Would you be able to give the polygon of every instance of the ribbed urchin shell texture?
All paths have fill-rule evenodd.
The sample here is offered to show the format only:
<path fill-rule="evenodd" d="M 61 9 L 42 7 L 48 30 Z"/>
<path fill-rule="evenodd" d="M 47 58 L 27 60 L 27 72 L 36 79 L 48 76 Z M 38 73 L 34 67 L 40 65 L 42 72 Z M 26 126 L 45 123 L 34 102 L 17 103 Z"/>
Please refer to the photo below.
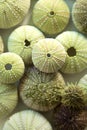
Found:
<path fill-rule="evenodd" d="M 30 110 L 27 110 L 23 111 L 16 113 L 9 118 L 9 121 L 8 119 L 4 126 L 3 130 L 52 130 L 52 127 L 46 118 L 42 115 L 37 112 Z"/>
<path fill-rule="evenodd" d="M 66 31 L 62 33 L 55 38 L 64 46 L 64 47 L 67 53 L 66 59 L 64 64 L 62 68 L 61 69 L 62 72 L 65 73 L 72 73 L 70 74 L 74 73 L 78 73 L 82 71 L 87 68 L 87 48 L 86 50 L 87 46 L 87 39 L 81 34 L 77 32 L 71 31 Z"/>
<path fill-rule="evenodd" d="M 0 82 L 0 120 L 4 120 L 2 119 L 4 118 L 10 114 L 11 114 L 12 110 L 13 111 L 17 104 L 18 100 L 17 87 L 15 85 L 11 85 L 1 84 Z"/>
<path fill-rule="evenodd" d="M 61 92 L 63 88 L 64 90 L 65 83 L 63 78 L 61 74 L 60 73 L 54 74 L 50 74 L 44 73 L 38 70 L 34 67 L 33 67 L 29 69 L 22 79 L 20 84 L 19 89 L 20 96 L 25 104 L 29 107 L 40 111 L 47 111 L 53 108 L 58 104 L 60 104 L 61 100 Z"/>
<path fill-rule="evenodd" d="M 30 0 L 1 0 L 0 3 L 0 28 L 2 28 L 3 29 L 12 27 L 20 23 L 24 18 L 27 13 L 29 8 L 30 8 Z"/>
<path fill-rule="evenodd" d="M 79 0 L 75 2 L 73 6 L 72 13 L 72 18 L 76 28 L 77 28 L 80 32 L 85 33 L 87 34 L 87 0 Z"/>
<path fill-rule="evenodd" d="M 59 108 L 58 106 L 55 110 L 54 108 L 54 111 L 53 116 L 54 114 L 53 118 L 54 126 L 55 130 L 85 130 L 85 129 L 87 126 L 87 112 L 86 111 L 80 112 L 82 113 L 77 112 L 72 109 L 71 109 L 68 107 L 63 106 Z"/>
<path fill-rule="evenodd" d="M 23 60 L 22 60 L 20 56 L 14 53 L 8 52 L 4 52 L 6 53 L 2 53 L 0 56 L 0 82 L 5 83 L 13 83 L 17 81 L 21 78 L 24 73 L 24 69 L 25 69 Z"/>
<path fill-rule="evenodd" d="M 43 34 L 38 29 L 33 26 L 26 25 L 22 25 L 24 26 L 21 26 L 14 30 L 8 39 L 8 49 L 11 53 L 12 52 L 16 53 L 21 56 L 25 64 L 31 64 L 32 62 L 32 49 L 34 45 L 35 44 L 41 39 L 45 38 Z"/>
<path fill-rule="evenodd" d="M 47 39 L 43 39 L 41 40 L 36 44 L 35 45 L 33 48 L 32 53 L 32 59 L 33 63 L 37 69 L 38 68 L 40 71 L 48 73 L 52 73 L 56 72 L 64 65 L 66 57 L 66 53 L 64 48 L 61 43 L 54 39 L 50 38 L 45 38 Z"/>
<path fill-rule="evenodd" d="M 64 106 L 67 106 L 74 109 L 75 110 L 80 110 L 84 109 L 87 104 L 87 89 L 85 89 L 85 88 L 80 86 L 77 84 L 75 84 L 71 83 L 67 85 L 64 90 L 62 94 L 62 101 L 61 101 Z"/>
<path fill-rule="evenodd" d="M 33 12 L 33 22 L 35 25 L 36 26 L 42 31 L 47 34 L 52 35 L 53 35 L 57 34 L 61 32 L 65 29 L 68 24 L 70 16 L 70 12 L 68 7 L 66 3 L 64 2 L 66 1 L 60 0 L 39 0 L 34 7 Z"/>
<path fill-rule="evenodd" d="M 4 52 L 4 45 L 1 35 L 0 38 L 0 54 Z"/>

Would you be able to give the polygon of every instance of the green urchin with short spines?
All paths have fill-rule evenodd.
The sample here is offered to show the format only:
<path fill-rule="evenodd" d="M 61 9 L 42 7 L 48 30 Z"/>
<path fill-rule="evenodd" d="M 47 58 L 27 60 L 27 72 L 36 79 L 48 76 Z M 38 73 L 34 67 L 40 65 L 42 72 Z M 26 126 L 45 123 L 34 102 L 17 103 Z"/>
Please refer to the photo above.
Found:
<path fill-rule="evenodd" d="M 76 83 L 76 84 L 71 83 L 70 85 L 70 83 L 68 84 L 67 85 L 62 93 L 62 104 L 69 107 L 74 109 L 78 110 L 82 109 L 81 110 L 87 105 L 87 90 L 84 88 L 80 86 Z"/>

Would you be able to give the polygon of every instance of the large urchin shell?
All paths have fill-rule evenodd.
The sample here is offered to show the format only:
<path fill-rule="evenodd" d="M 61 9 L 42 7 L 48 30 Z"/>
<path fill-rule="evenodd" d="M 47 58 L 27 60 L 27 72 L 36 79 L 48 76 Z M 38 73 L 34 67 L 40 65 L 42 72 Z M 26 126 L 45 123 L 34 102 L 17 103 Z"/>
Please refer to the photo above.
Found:
<path fill-rule="evenodd" d="M 0 54 L 4 52 L 4 45 L 1 35 L 0 38 Z"/>
<path fill-rule="evenodd" d="M 70 12 L 68 7 L 66 3 L 62 0 L 39 0 L 34 7 L 33 12 L 33 22 L 35 25 L 36 26 L 45 33 L 48 34 L 52 35 L 57 34 L 63 31 L 67 25 L 69 21 L 70 16 Z"/>
<path fill-rule="evenodd" d="M 87 0 L 78 0 L 78 2 L 77 0 L 73 6 L 72 15 L 72 17 L 73 21 L 76 27 L 79 31 L 87 34 Z"/>
<path fill-rule="evenodd" d="M 87 46 L 87 40 L 84 36 L 77 32 L 71 31 L 66 31 L 62 33 L 55 38 L 64 46 L 64 47 L 67 53 L 66 59 L 64 64 L 62 68 L 61 69 L 62 72 L 65 73 L 72 73 L 70 74 L 74 73 L 78 73 L 82 71 L 87 68 L 87 48 L 86 50 Z"/>
<path fill-rule="evenodd" d="M 8 119 L 4 126 L 3 130 L 52 130 L 52 127 L 46 118 L 37 112 L 30 110 L 27 110 L 23 111 L 16 113 L 9 118 L 9 121 Z"/>
<path fill-rule="evenodd" d="M 77 84 L 70 83 L 72 84 L 68 84 L 65 88 L 63 93 L 62 94 L 62 101 L 61 101 L 63 105 L 67 106 L 74 109 L 75 110 L 80 110 L 84 109 L 87 104 L 87 89 L 86 89 L 82 87 Z"/>
<path fill-rule="evenodd" d="M 31 64 L 32 62 L 32 49 L 34 45 L 35 44 L 41 39 L 45 38 L 43 34 L 38 29 L 33 26 L 23 25 L 25 26 L 21 26 L 14 30 L 10 36 L 8 40 L 8 49 L 11 53 L 12 52 L 16 53 L 21 56 L 25 64 Z"/>
<path fill-rule="evenodd" d="M 4 121 L 3 120 L 3 118 L 4 118 L 10 114 L 11 114 L 12 110 L 13 111 L 16 106 L 18 101 L 18 97 L 17 88 L 15 85 L 11 85 L 1 84 L 0 82 L 0 120 Z"/>
<path fill-rule="evenodd" d="M 37 44 L 35 44 L 34 48 L 33 46 L 32 55 L 32 60 L 36 68 L 37 68 L 41 71 L 43 72 L 50 73 L 57 72 L 63 65 L 65 61 L 66 57 L 66 53 L 64 47 L 56 40 L 51 38 L 47 38 L 45 39 L 40 40 Z"/>
<path fill-rule="evenodd" d="M 0 28 L 4 28 L 3 29 L 12 27 L 20 23 L 24 18 L 27 13 L 30 6 L 30 0 L 0 0 Z"/>
<path fill-rule="evenodd" d="M 0 56 L 0 82 L 5 83 L 13 83 L 17 81 L 21 78 L 24 73 L 24 69 L 25 69 L 23 60 L 22 60 L 20 56 L 14 53 L 8 52 L 4 52 L 6 53 L 2 53 Z"/>
<path fill-rule="evenodd" d="M 87 112 L 86 111 L 80 112 L 82 113 L 78 112 L 74 111 L 74 110 L 69 108 L 69 107 L 62 106 L 59 108 L 58 106 L 55 110 L 54 108 L 54 112 L 53 116 L 54 114 L 53 118 L 54 126 L 55 130 L 85 130 L 85 129 L 87 126 Z"/>
<path fill-rule="evenodd" d="M 61 100 L 61 92 L 63 88 L 64 90 L 65 83 L 63 78 L 61 74 L 60 73 L 54 74 L 50 74 L 44 73 L 38 70 L 34 67 L 30 68 L 29 69 L 22 79 L 19 88 L 20 86 L 19 90 L 20 96 L 25 104 L 29 107 L 40 111 L 47 111 L 53 108 L 58 104 L 60 104 Z"/>

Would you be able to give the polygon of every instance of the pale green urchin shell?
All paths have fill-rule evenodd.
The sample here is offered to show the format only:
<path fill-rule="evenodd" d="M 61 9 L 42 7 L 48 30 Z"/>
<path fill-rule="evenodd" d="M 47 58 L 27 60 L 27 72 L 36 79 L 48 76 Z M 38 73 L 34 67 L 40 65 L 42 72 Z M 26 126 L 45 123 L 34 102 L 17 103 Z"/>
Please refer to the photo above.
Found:
<path fill-rule="evenodd" d="M 23 60 L 22 60 L 20 56 L 14 53 L 8 52 L 4 53 L 3 52 L 0 56 L 0 82 L 5 83 L 13 83 L 17 81 L 21 78 L 24 73 L 24 69 L 25 69 Z"/>
<path fill-rule="evenodd" d="M 35 43 L 36 43 L 41 39 L 45 38 L 43 34 L 36 28 L 34 26 L 24 25 L 25 26 L 21 26 L 14 30 L 10 36 L 8 40 L 8 49 L 11 53 L 12 52 L 16 53 L 21 56 L 25 64 L 31 64 L 32 62 L 32 49 Z"/>
<path fill-rule="evenodd" d="M 56 40 L 51 38 L 47 38 L 45 39 L 40 40 L 37 44 L 35 44 L 34 48 L 33 46 L 32 55 L 32 59 L 33 63 L 35 66 L 37 68 L 41 71 L 43 72 L 50 73 L 56 72 L 64 65 L 66 57 L 66 53 L 64 48 L 61 43 Z"/>
<path fill-rule="evenodd" d="M 14 85 L 12 85 L 0 84 L 0 120 L 4 121 L 3 120 L 3 118 L 4 118 L 10 114 L 11 114 L 12 110 L 13 111 L 16 106 L 18 102 L 18 98 L 17 87 Z"/>
<path fill-rule="evenodd" d="M 87 89 L 87 74 L 85 75 L 79 80 L 78 85 L 79 85 Z"/>
<path fill-rule="evenodd" d="M 20 96 L 25 104 L 29 107 L 40 111 L 47 111 L 54 108 L 55 106 L 60 104 L 61 100 L 61 90 L 64 89 L 65 83 L 63 78 L 61 74 L 60 73 L 54 74 L 53 73 L 51 74 L 44 73 L 40 71 L 33 67 L 31 68 L 29 68 L 29 69 L 22 79 L 20 84 L 19 89 Z"/>
<path fill-rule="evenodd" d="M 33 12 L 33 17 L 32 15 L 33 22 L 35 25 L 36 26 L 42 31 L 47 34 L 53 35 L 57 34 L 61 32 L 65 29 L 68 24 L 70 16 L 70 12 L 68 7 L 64 0 L 39 0 L 34 7 Z"/>
<path fill-rule="evenodd" d="M 0 38 L 0 54 L 4 52 L 4 45 L 1 35 Z"/>
<path fill-rule="evenodd" d="M 52 130 L 52 127 L 48 120 L 41 114 L 35 111 L 31 110 L 23 110 L 25 111 L 21 111 L 17 113 L 16 113 L 9 118 L 6 122 L 4 126 L 3 130 Z"/>
<path fill-rule="evenodd" d="M 61 101 L 63 105 L 74 109 L 77 110 L 83 110 L 87 104 L 87 90 L 83 87 L 81 87 L 81 86 L 77 84 L 69 83 L 65 88 L 63 92 L 62 93 L 62 101 Z"/>
<path fill-rule="evenodd" d="M 77 0 L 73 6 L 72 13 L 72 18 L 76 28 L 81 32 L 86 33 L 87 35 L 87 0 L 78 0 L 78 2 Z"/>
<path fill-rule="evenodd" d="M 12 27 L 20 23 L 24 18 L 27 13 L 29 8 L 30 8 L 30 0 L 0 0 L 0 28 L 4 28 L 3 29 Z"/>
<path fill-rule="evenodd" d="M 87 68 L 87 40 L 84 36 L 77 32 L 71 31 L 66 31 L 62 33 L 55 38 L 64 46 L 64 47 L 67 53 L 66 60 L 62 68 L 61 69 L 62 72 L 65 73 L 72 73 L 70 74 L 74 73 L 78 73 L 82 71 Z"/>

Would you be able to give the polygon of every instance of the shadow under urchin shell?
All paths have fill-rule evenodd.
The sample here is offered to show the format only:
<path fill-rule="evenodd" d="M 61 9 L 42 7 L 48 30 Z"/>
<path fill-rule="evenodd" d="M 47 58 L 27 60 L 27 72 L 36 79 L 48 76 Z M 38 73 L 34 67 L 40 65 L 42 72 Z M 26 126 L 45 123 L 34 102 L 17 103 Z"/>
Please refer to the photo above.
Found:
<path fill-rule="evenodd" d="M 77 32 L 73 31 L 66 31 L 62 33 L 55 38 L 64 46 L 65 50 L 67 53 L 65 62 L 61 69 L 61 70 L 63 73 L 72 74 L 82 72 L 83 70 L 87 68 L 87 48 L 86 50 L 87 46 L 87 39 L 81 34 Z"/>
<path fill-rule="evenodd" d="M 61 90 L 64 88 L 65 84 L 64 80 L 61 74 L 60 73 L 54 74 L 49 74 L 41 72 L 34 67 L 30 68 L 29 69 L 22 79 L 21 80 L 20 87 L 19 85 L 19 90 L 20 96 L 25 104 L 29 107 L 40 111 L 47 111 L 53 108 L 58 104 L 60 104 L 61 100 Z"/>
<path fill-rule="evenodd" d="M 75 26 L 80 32 L 85 33 L 87 34 L 87 0 L 78 0 L 78 2 L 77 0 L 73 6 L 72 13 L 73 24 L 74 22 Z"/>
<path fill-rule="evenodd" d="M 0 0 L 0 28 L 5 29 L 6 27 L 6 29 L 14 26 L 20 23 L 24 18 L 27 13 L 29 8 L 30 8 L 30 0 Z"/>
<path fill-rule="evenodd" d="M 38 1 L 35 5 L 33 11 L 33 22 L 35 25 L 36 26 L 45 33 L 50 35 L 54 35 L 59 33 L 63 31 L 66 27 L 68 25 L 70 16 L 70 12 L 68 7 L 66 3 L 64 2 L 66 1 L 60 0 L 38 0 Z"/>
<path fill-rule="evenodd" d="M 1 35 L 0 38 L 0 54 L 4 52 L 4 45 Z"/>
<path fill-rule="evenodd" d="M 79 112 L 81 111 L 73 111 L 75 110 L 68 108 L 70 107 L 61 106 L 60 108 L 58 107 L 55 108 L 53 114 L 54 114 L 53 117 L 54 129 L 57 130 L 85 130 L 85 129 L 87 126 L 87 111 Z"/>
<path fill-rule="evenodd" d="M 25 64 L 32 64 L 32 49 L 34 45 L 35 44 L 41 39 L 45 38 L 43 34 L 43 33 L 33 26 L 25 25 L 23 25 L 17 28 L 13 31 L 8 39 L 8 50 L 11 52 L 13 52 L 21 56 Z"/>

